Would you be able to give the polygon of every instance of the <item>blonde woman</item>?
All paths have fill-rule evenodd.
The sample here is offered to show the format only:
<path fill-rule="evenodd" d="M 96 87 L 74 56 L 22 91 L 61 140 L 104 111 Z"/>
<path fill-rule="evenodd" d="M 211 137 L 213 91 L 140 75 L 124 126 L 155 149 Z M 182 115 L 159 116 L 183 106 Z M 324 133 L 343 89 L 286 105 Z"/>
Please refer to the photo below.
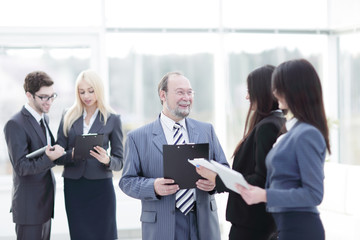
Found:
<path fill-rule="evenodd" d="M 71 239 L 117 239 L 116 212 L 116 202 L 112 178 L 112 171 L 120 171 L 123 165 L 123 146 L 122 142 L 123 138 L 120 116 L 115 114 L 111 107 L 106 104 L 104 100 L 104 90 L 101 78 L 93 70 L 87 70 L 80 73 L 76 81 L 76 85 L 75 92 L 76 98 L 75 102 L 65 114 L 60 124 L 58 132 L 58 144 L 65 148 L 66 155 L 57 161 L 57 164 L 64 165 L 63 178 L 64 176 L 64 189 L 65 203 Z M 94 147 L 94 151 L 90 151 L 91 157 L 85 160 L 78 160 L 74 159 L 73 154 L 76 136 L 89 133 L 94 133 L 103 134 L 104 138 L 103 145 Z M 109 144 L 111 147 L 110 155 L 108 152 Z"/>

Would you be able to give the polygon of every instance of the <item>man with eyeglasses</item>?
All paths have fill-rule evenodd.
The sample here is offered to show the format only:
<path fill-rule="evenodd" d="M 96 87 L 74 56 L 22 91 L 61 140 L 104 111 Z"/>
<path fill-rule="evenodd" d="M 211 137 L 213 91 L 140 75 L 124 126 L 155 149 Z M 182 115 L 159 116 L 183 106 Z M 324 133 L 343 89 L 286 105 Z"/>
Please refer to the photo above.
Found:
<path fill-rule="evenodd" d="M 220 240 L 220 233 L 215 196 L 215 184 L 205 179 L 201 179 L 196 182 L 196 188 L 179 190 L 179 186 L 171 179 L 165 179 L 163 172 L 163 144 L 204 143 L 209 143 L 209 158 L 228 166 L 224 153 L 211 124 L 197 121 L 188 117 L 193 102 L 194 92 L 191 87 L 190 81 L 182 74 L 178 72 L 170 72 L 163 77 L 158 86 L 158 92 L 162 106 L 162 111 L 157 119 L 153 122 L 133 131 L 128 134 L 125 146 L 124 165 L 123 175 L 119 183 L 120 188 L 128 195 L 141 200 L 142 210 L 140 221 L 142 222 L 142 235 L 144 239 L 151 240 L 165 239 L 170 240 Z"/>
<path fill-rule="evenodd" d="M 4 131 L 8 149 L 9 157 L 13 167 L 13 178 L 12 201 L 11 210 L 18 240 L 35 239 L 47 240 L 50 239 L 51 225 L 51 219 L 54 213 L 55 178 L 52 172 L 51 168 L 55 166 L 54 161 L 63 155 L 64 149 L 58 145 L 52 145 L 55 143 L 54 138 L 48 126 L 48 116 L 44 113 L 48 113 L 54 99 L 57 96 L 53 89 L 53 80 L 44 72 L 36 71 L 28 74 L 25 79 L 24 84 L 25 93 L 28 101 L 23 108 L 8 121 L 5 126 Z M 46 146 L 45 152 L 39 154 L 31 157 L 26 155 Z"/>

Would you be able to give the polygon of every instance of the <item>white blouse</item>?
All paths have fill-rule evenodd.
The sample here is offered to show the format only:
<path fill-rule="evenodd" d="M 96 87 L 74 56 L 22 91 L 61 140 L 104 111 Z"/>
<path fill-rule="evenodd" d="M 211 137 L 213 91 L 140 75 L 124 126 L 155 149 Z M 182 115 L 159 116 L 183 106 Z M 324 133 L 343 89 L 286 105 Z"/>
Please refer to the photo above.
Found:
<path fill-rule="evenodd" d="M 88 134 L 98 114 L 99 110 L 98 108 L 97 108 L 94 113 L 91 117 L 90 121 L 88 125 L 86 124 L 85 119 L 87 115 L 87 113 L 85 109 L 84 108 L 83 117 L 83 134 Z"/>

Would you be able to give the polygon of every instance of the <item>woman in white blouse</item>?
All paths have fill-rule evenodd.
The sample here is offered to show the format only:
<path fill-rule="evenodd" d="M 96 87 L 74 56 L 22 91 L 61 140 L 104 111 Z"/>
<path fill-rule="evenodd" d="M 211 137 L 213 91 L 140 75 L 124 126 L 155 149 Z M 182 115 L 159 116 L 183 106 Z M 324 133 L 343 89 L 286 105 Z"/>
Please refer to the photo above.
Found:
<path fill-rule="evenodd" d="M 87 70 L 80 73 L 76 81 L 76 86 L 75 90 L 76 100 L 72 107 L 66 112 L 60 124 L 58 132 L 58 144 L 65 148 L 66 154 L 62 158 L 57 161 L 57 164 L 64 165 L 63 178 L 64 176 L 64 191 L 65 203 L 71 239 L 117 239 L 116 212 L 116 205 L 115 194 L 112 179 L 112 171 L 120 171 L 123 165 L 123 146 L 122 142 L 123 138 L 120 116 L 115 114 L 111 107 L 106 104 L 104 100 L 104 90 L 101 78 L 93 70 Z M 91 133 L 102 134 L 104 138 L 102 146 L 96 146 L 90 152 L 89 158 L 85 160 L 74 159 L 74 154 L 75 142 L 76 136 Z"/>

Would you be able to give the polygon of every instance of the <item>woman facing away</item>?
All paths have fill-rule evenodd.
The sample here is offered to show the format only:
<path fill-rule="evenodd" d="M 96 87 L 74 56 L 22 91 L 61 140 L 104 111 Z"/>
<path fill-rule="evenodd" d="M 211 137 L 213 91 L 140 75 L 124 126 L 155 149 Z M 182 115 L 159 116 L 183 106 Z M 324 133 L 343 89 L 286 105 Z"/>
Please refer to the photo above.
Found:
<path fill-rule="evenodd" d="M 245 201 L 250 205 L 265 202 L 268 210 L 274 217 L 279 234 L 279 240 L 295 240 L 312 239 L 321 240 L 325 239 L 325 233 L 317 207 L 323 199 L 324 162 L 327 149 L 330 154 L 329 136 L 322 94 L 321 82 L 313 66 L 307 61 L 303 59 L 284 62 L 275 69 L 272 78 L 272 88 L 275 96 L 278 100 L 280 108 L 292 113 L 293 117 L 287 121 L 286 126 L 288 132 L 280 137 L 266 158 L 267 178 L 265 189 L 252 185 L 249 190 L 238 185 L 237 187 Z"/>
<path fill-rule="evenodd" d="M 95 71 L 87 70 L 80 73 L 76 81 L 75 92 L 76 98 L 75 102 L 65 114 L 59 126 L 57 142 L 65 149 L 66 153 L 62 158 L 57 161 L 57 164 L 64 165 L 63 178 L 64 176 L 64 189 L 65 205 L 70 233 L 71 239 L 100 239 L 104 240 L 117 239 L 116 210 L 116 204 L 115 193 L 112 179 L 113 175 L 112 171 L 120 171 L 123 165 L 123 146 L 122 142 L 123 138 L 120 116 L 116 114 L 104 101 L 104 90 L 102 80 Z M 74 149 L 76 136 L 91 133 L 102 134 L 104 138 L 102 146 L 96 146 L 90 152 L 90 157 L 85 160 L 80 160 L 74 159 Z M 111 150 L 109 156 L 108 153 L 109 146 Z"/>
<path fill-rule="evenodd" d="M 233 154 L 233 169 L 243 174 L 247 182 L 255 186 L 264 187 L 266 179 L 265 157 L 280 134 L 285 121 L 282 111 L 278 109 L 278 104 L 272 93 L 271 86 L 271 77 L 275 67 L 267 65 L 256 69 L 248 75 L 247 80 L 248 93 L 246 97 L 250 103 L 245 125 L 244 136 L 239 142 Z M 226 187 L 220 178 L 213 172 L 204 167 L 200 167 L 196 169 L 200 175 L 216 183 L 216 190 L 219 192 L 229 192 L 226 214 L 226 220 L 232 223 L 229 235 L 229 239 L 260 240 L 265 240 L 270 239 L 272 235 L 276 235 L 276 227 L 271 214 L 267 213 L 265 208 L 265 204 L 261 203 L 250 206 L 246 204 L 239 194 L 234 192 Z"/>

